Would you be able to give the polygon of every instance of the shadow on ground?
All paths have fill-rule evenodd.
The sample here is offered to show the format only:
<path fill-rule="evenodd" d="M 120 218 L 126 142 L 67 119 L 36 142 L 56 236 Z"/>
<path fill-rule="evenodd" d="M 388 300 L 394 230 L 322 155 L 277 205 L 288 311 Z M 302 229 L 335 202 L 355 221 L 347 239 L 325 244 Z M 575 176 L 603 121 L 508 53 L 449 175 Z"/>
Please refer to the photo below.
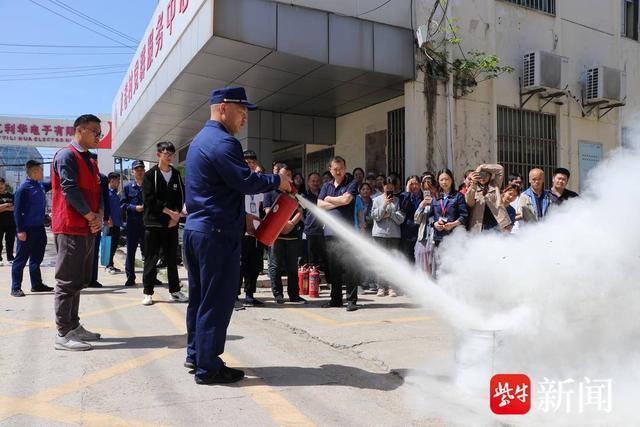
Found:
<path fill-rule="evenodd" d="M 400 372 L 404 370 L 398 370 L 388 373 L 379 373 L 371 372 L 355 367 L 332 364 L 327 364 L 316 368 L 284 366 L 250 368 L 252 374 L 259 378 L 247 378 L 236 384 L 240 387 L 252 386 L 262 382 L 272 386 L 307 386 L 338 385 L 363 389 L 386 391 L 395 390 L 405 382 Z"/>
<path fill-rule="evenodd" d="M 124 338 L 112 337 L 103 338 L 93 344 L 93 350 L 99 350 L 126 349 L 149 349 L 168 348 L 175 349 L 186 348 L 187 338 L 187 334 L 177 334 L 175 335 L 163 335 L 151 336 L 129 337 Z M 243 336 L 229 335 L 226 340 L 230 341 L 243 339 Z"/>

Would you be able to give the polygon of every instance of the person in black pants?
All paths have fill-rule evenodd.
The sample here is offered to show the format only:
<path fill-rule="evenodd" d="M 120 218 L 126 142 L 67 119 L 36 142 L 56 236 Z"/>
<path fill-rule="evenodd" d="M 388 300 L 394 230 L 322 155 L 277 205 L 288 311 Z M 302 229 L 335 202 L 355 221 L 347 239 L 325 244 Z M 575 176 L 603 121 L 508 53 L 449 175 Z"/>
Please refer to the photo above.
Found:
<path fill-rule="evenodd" d="M 284 271 L 287 277 L 287 292 L 290 302 L 306 304 L 307 302 L 304 298 L 300 297 L 297 279 L 298 256 L 300 252 L 300 237 L 302 229 L 302 210 L 299 206 L 291 217 L 278 237 L 270 249 L 269 277 L 270 277 L 273 296 L 278 304 L 284 304 L 283 287 L 281 276 Z M 267 212 L 271 209 L 280 193 L 276 189 L 264 195 L 264 205 Z M 292 170 L 284 164 L 277 173 L 283 174 L 290 180 L 292 180 Z"/>
<path fill-rule="evenodd" d="M 173 301 L 182 302 L 188 302 L 188 298 L 180 290 L 180 285 L 177 268 L 178 226 L 184 202 L 184 185 L 179 171 L 170 165 L 175 152 L 175 146 L 170 142 L 159 142 L 157 146 L 157 156 L 160 162 L 144 174 L 143 183 L 145 236 L 145 254 L 143 280 L 144 294 L 143 305 L 153 305 L 152 297 L 157 280 L 157 265 L 162 247 L 166 259 L 170 296 Z"/>
<path fill-rule="evenodd" d="M 307 263 L 319 267 L 324 271 L 326 263 L 326 257 L 325 242 L 323 224 L 310 212 L 306 210 L 304 218 L 304 232 L 306 236 L 307 250 Z M 313 172 L 308 175 L 307 181 L 308 189 L 302 196 L 312 203 L 317 205 L 318 196 L 320 191 L 321 181 L 321 175 L 317 172 Z"/>
<path fill-rule="evenodd" d="M 264 247 L 255 237 L 256 230 L 260 223 L 261 217 L 264 212 L 263 204 L 264 194 L 261 193 L 257 194 L 248 194 L 244 196 L 245 206 L 245 232 L 242 239 L 241 254 L 241 266 L 240 285 L 238 291 L 239 295 L 244 281 L 245 297 L 244 304 L 252 306 L 264 306 L 263 302 L 257 299 L 254 295 L 257 289 L 257 280 L 260 273 L 263 269 L 263 255 Z M 243 155 L 245 161 L 253 173 L 257 171 L 258 167 L 257 158 L 257 154 L 252 150 L 244 150 Z M 237 299 L 235 310 L 244 309 Z"/>
<path fill-rule="evenodd" d="M 2 255 L 3 239 L 5 243 L 7 261 L 11 264 L 14 259 L 14 247 L 16 231 L 13 208 L 14 210 L 14 198 L 13 194 L 7 191 L 6 183 L 4 178 L 0 178 L 0 266 L 3 265 Z"/>
<path fill-rule="evenodd" d="M 98 281 L 99 257 L 100 244 L 102 237 L 102 229 L 96 233 L 95 239 L 93 261 L 93 268 L 91 280 L 87 287 L 92 288 L 101 288 L 104 286 Z M 104 209 L 102 220 L 104 225 L 106 225 L 110 215 L 108 181 L 107 176 L 100 172 L 100 181 L 101 197 L 103 201 Z M 93 153 L 91 155 L 97 163 L 97 155 Z"/>
<path fill-rule="evenodd" d="M 355 180 L 349 180 L 346 176 L 346 161 L 341 156 L 335 156 L 330 163 L 330 170 L 333 180 L 325 183 L 321 188 L 317 203 L 318 207 L 329 211 L 329 214 L 344 222 L 352 227 L 354 226 L 354 216 L 355 198 L 357 194 L 357 184 Z M 354 311 L 358 309 L 357 302 L 357 293 L 358 287 L 354 275 L 354 269 L 348 265 L 348 259 L 340 248 L 340 243 L 334 231 L 328 226 L 324 230 L 327 253 L 328 269 L 331 287 L 331 301 L 323 305 L 323 307 L 341 307 L 343 303 L 342 289 L 344 284 L 346 289 L 347 305 L 346 311 Z"/>

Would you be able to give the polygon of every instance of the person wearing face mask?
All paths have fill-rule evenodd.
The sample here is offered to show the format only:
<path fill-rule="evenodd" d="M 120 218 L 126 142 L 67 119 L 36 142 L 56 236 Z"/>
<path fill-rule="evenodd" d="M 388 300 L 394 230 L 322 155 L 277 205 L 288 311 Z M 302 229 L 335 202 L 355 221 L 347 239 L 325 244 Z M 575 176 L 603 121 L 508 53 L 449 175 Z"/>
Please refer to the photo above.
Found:
<path fill-rule="evenodd" d="M 471 183 L 465 195 L 465 201 L 469 209 L 469 221 L 468 230 L 475 233 L 495 228 L 503 229 L 512 225 L 506 211 L 501 205 L 501 189 L 504 177 L 504 168 L 498 164 L 483 164 L 470 174 L 471 179 Z"/>
<path fill-rule="evenodd" d="M 534 168 L 529 173 L 529 179 L 530 187 L 521 194 L 519 198 L 517 214 L 523 216 L 519 224 L 542 221 L 545 217 L 552 202 L 550 192 L 544 188 L 544 171 L 538 168 Z"/>

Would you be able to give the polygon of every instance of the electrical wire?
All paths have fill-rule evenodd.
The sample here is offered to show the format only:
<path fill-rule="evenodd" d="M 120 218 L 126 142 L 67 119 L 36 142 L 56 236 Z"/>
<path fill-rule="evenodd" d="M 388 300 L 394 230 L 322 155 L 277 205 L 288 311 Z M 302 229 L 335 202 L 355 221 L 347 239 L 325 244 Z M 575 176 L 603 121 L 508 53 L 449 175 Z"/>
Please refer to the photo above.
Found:
<path fill-rule="evenodd" d="M 44 70 L 64 70 L 62 69 L 68 70 L 81 69 L 99 67 L 109 67 L 126 66 L 130 65 L 127 63 L 120 64 L 110 64 L 88 65 L 81 66 L 59 67 L 42 67 L 20 68 L 0 68 L 0 71 L 29 71 L 33 70 L 37 71 Z"/>
<path fill-rule="evenodd" d="M 92 76 L 98 76 L 114 74 L 123 74 L 123 71 L 110 71 L 112 72 L 95 73 L 83 74 L 68 76 L 39 77 L 23 78 L 10 78 L 6 79 L 0 78 L 0 81 L 19 81 L 42 80 L 49 80 L 62 79 L 83 77 Z"/>
<path fill-rule="evenodd" d="M 106 49 L 115 48 L 120 48 L 124 47 L 120 45 L 57 45 L 35 44 L 28 44 L 6 43 L 0 43 L 0 46 L 17 47 L 29 47 L 52 48 L 93 48 L 91 49 L 100 48 L 108 48 Z"/>
<path fill-rule="evenodd" d="M 0 78 L 9 77 L 23 77 L 27 76 L 48 75 L 63 74 L 83 72 L 105 70 L 117 68 L 121 69 L 121 71 L 125 72 L 128 66 L 108 66 L 104 67 L 96 66 L 95 67 L 78 69 L 74 70 L 58 70 L 54 71 L 50 70 L 46 71 L 30 72 L 26 73 L 4 74 L 0 74 Z"/>
<path fill-rule="evenodd" d="M 85 19 L 90 22 L 91 22 L 112 33 L 113 34 L 137 44 L 139 41 L 132 37 L 91 17 L 68 5 L 60 0 L 49 0 L 50 2 L 55 4 L 72 13 L 75 15 Z"/>
<path fill-rule="evenodd" d="M 9 54 L 35 55 L 89 55 L 93 56 L 98 55 L 132 55 L 132 52 L 30 52 L 8 51 L 0 51 L 0 53 Z"/>
<path fill-rule="evenodd" d="M 360 17 L 364 15 L 368 14 L 377 10 L 385 6 L 391 2 L 393 0 L 387 0 L 387 1 L 372 9 L 363 13 L 357 15 L 357 17 Z"/>
<path fill-rule="evenodd" d="M 75 24 L 92 32 L 101 36 L 117 43 L 123 46 L 131 49 L 135 49 L 135 46 L 127 45 L 115 39 L 93 29 L 80 23 L 57 12 L 39 3 L 34 0 L 28 0 L 32 3 L 62 18 Z"/>

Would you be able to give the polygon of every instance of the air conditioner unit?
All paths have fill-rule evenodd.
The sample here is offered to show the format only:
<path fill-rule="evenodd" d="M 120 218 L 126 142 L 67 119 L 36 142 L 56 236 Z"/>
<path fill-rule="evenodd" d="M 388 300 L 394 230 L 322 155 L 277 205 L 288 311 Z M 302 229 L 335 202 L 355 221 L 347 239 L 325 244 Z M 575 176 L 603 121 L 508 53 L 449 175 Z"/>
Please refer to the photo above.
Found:
<path fill-rule="evenodd" d="M 541 89 L 548 91 L 558 91 L 564 90 L 567 86 L 566 76 L 568 60 L 567 58 L 545 51 L 539 50 L 527 53 L 523 56 L 523 67 L 522 80 L 523 92 L 539 91 Z"/>
<path fill-rule="evenodd" d="M 619 70 L 604 66 L 600 66 L 587 69 L 583 78 L 584 104 L 602 104 L 607 103 L 624 104 L 626 97 L 626 73 Z"/>

